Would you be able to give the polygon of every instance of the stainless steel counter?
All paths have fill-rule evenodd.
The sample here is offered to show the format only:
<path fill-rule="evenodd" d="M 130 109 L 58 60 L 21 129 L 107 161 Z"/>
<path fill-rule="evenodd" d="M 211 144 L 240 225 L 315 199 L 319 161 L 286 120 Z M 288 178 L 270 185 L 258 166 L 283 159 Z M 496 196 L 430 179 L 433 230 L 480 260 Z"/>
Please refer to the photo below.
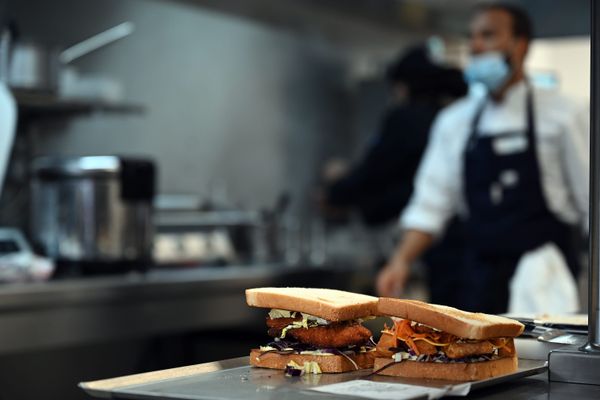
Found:
<path fill-rule="evenodd" d="M 324 286 L 345 289 L 355 289 L 357 284 L 368 282 L 369 276 L 367 272 L 341 268 L 287 268 L 277 265 L 211 268 L 205 267 L 175 270 L 156 270 L 126 275 L 0 286 L 0 354 L 94 343 L 159 334 L 167 334 L 190 330 L 208 329 L 247 324 L 263 324 L 262 312 L 245 306 L 244 288 L 261 286 L 318 286 L 320 282 Z"/>
<path fill-rule="evenodd" d="M 368 370 L 339 374 L 308 375 L 301 378 L 288 378 L 280 371 L 248 367 L 248 357 L 234 359 L 136 375 L 80 384 L 81 388 L 93 397 L 123 399 L 236 399 L 243 398 L 260 400 L 276 398 L 295 399 L 356 398 L 316 392 L 308 390 L 315 387 L 361 379 L 372 380 L 385 383 L 396 383 L 413 384 L 440 388 L 453 382 L 407 379 L 379 376 L 370 377 Z M 543 361 L 520 360 L 519 372 L 486 380 L 471 383 L 471 390 L 467 398 L 472 399 L 576 399 L 600 399 L 600 386 L 548 383 L 546 368 Z"/>

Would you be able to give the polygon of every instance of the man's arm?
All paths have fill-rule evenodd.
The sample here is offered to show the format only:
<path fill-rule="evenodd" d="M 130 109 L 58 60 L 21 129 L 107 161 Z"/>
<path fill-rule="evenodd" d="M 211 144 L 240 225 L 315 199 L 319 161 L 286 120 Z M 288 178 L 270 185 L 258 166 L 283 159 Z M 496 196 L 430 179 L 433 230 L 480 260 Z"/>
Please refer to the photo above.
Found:
<path fill-rule="evenodd" d="M 381 296 L 388 297 L 398 297 L 402 292 L 410 274 L 410 266 L 416 260 L 430 247 L 434 240 L 434 236 L 428 233 L 417 230 L 407 230 L 401 239 L 388 263 L 380 273 L 379 273 L 376 284 L 377 293 Z"/>
<path fill-rule="evenodd" d="M 441 114 L 436 120 L 433 126 L 430 140 L 415 179 L 415 189 L 411 199 L 401 218 L 401 223 L 405 229 L 405 233 L 385 268 L 377 276 L 376 289 L 381 296 L 396 296 L 400 295 L 408 279 L 410 272 L 410 265 L 420 257 L 431 245 L 437 236 L 442 233 L 448 220 L 457 212 L 461 186 L 460 173 L 460 166 L 463 144 L 461 140 L 457 141 L 455 133 L 456 123 Z"/>

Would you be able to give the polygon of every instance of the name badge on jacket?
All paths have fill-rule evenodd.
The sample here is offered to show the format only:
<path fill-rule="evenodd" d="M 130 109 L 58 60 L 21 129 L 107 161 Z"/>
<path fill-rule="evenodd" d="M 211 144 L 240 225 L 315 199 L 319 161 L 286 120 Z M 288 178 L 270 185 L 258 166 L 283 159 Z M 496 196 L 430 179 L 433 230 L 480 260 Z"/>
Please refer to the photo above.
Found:
<path fill-rule="evenodd" d="M 504 135 L 493 139 L 493 149 L 496 155 L 508 155 L 523 152 L 527 149 L 528 145 L 528 138 L 524 135 L 519 135 L 515 135 L 505 136 Z"/>

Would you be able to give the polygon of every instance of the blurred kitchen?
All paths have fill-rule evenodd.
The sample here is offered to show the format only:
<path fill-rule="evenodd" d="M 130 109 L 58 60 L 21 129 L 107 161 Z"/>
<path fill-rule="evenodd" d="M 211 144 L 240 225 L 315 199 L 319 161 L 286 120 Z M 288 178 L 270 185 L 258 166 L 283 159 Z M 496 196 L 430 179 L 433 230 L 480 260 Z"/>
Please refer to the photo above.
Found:
<path fill-rule="evenodd" d="M 461 68 L 466 60 L 465 34 L 474 1 L 406 0 L 0 0 L 2 31 L 0 69 L 16 100 L 16 132 L 1 131 L 0 168 L 5 168 L 0 203 L 0 245 L 3 263 L 0 268 L 0 399 L 53 398 L 84 398 L 77 382 L 240 356 L 264 337 L 262 313 L 245 307 L 242 289 L 255 286 L 323 286 L 372 294 L 375 274 L 382 257 L 381 243 L 396 238 L 395 221 L 378 228 L 368 227 L 355 209 L 338 218 L 324 217 L 318 198 L 329 169 L 347 169 L 360 159 L 390 101 L 386 70 L 406 50 L 421 43 L 437 64 Z M 589 101 L 589 9 L 587 1 L 516 1 L 532 15 L 536 34 L 527 63 L 534 84 L 559 90 L 584 107 Z M 428 299 L 426 276 L 417 273 L 409 291 L 412 297 Z M 8 105 L 0 110 L 2 120 L 13 118 Z"/>

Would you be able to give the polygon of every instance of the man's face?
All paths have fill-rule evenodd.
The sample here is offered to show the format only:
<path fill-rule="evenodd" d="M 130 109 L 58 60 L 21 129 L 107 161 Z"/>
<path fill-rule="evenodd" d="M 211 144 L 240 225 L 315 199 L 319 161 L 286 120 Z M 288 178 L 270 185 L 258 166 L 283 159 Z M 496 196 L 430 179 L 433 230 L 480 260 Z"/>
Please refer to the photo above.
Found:
<path fill-rule="evenodd" d="M 510 61 L 513 66 L 520 66 L 524 59 L 527 48 L 527 41 L 523 38 L 514 36 L 513 29 L 513 23 L 511 15 L 507 11 L 491 9 L 483 11 L 476 14 L 471 22 L 469 42 L 471 55 L 476 55 L 487 52 L 494 51 L 498 51 L 508 56 Z"/>

